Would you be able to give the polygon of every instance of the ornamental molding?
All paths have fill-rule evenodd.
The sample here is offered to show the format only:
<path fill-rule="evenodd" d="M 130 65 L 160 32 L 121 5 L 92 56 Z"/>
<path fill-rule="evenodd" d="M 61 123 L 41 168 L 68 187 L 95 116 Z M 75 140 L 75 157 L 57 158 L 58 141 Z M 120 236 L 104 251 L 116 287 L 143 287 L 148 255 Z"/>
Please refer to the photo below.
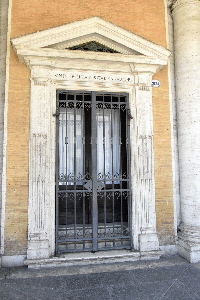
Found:
<path fill-rule="evenodd" d="M 82 60 L 90 62 L 93 61 L 104 61 L 128 63 L 134 63 L 135 61 L 140 63 L 155 64 L 162 66 L 166 65 L 171 52 L 163 47 L 155 44 L 135 34 L 98 17 L 91 17 L 93 18 L 86 19 L 57 27 L 41 31 L 12 39 L 11 42 L 20 60 L 30 65 L 38 64 L 42 65 L 45 57 L 49 61 L 62 60 L 62 63 L 71 60 Z M 91 42 L 94 41 L 112 49 L 120 53 L 106 53 L 89 51 L 73 50 L 65 49 L 67 48 L 76 46 L 85 43 Z M 38 63 L 32 61 L 37 59 Z"/>
<path fill-rule="evenodd" d="M 177 11 L 178 9 L 183 7 L 186 6 L 196 5 L 200 6 L 200 0 L 174 0 L 172 5 L 172 9 L 173 13 Z"/>
<path fill-rule="evenodd" d="M 94 41 L 106 47 L 113 49 L 113 50 L 122 54 L 128 54 L 126 55 L 136 54 L 134 55 L 141 54 L 136 51 L 132 50 L 129 48 L 121 44 L 114 42 L 114 41 L 107 38 L 96 33 L 92 33 L 94 34 L 84 35 L 86 36 L 81 36 L 77 38 L 59 43 L 52 45 L 48 46 L 48 48 L 56 49 L 61 50 L 65 50 L 68 48 L 74 47 L 79 45 L 89 43 Z"/>
<path fill-rule="evenodd" d="M 35 85 L 47 86 L 48 84 L 48 79 L 44 78 L 33 78 L 34 82 L 34 86 Z"/>

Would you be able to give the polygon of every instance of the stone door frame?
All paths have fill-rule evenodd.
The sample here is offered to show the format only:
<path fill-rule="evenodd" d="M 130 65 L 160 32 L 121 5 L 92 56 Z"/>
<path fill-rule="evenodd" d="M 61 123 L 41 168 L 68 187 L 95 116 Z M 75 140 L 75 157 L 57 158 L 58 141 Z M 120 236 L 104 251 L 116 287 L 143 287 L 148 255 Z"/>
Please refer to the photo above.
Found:
<path fill-rule="evenodd" d="M 14 48 L 18 55 L 19 59 L 27 64 L 31 71 L 30 119 L 29 186 L 28 221 L 28 241 L 27 258 L 32 260 L 52 257 L 55 253 L 55 178 L 56 122 L 55 118 L 56 108 L 56 90 L 61 89 L 83 91 L 109 92 L 120 93 L 129 93 L 131 145 L 132 225 L 133 243 L 134 250 L 139 251 L 143 254 L 159 251 L 159 244 L 156 229 L 155 198 L 154 167 L 152 99 L 152 76 L 167 63 L 170 52 L 162 47 L 158 46 L 100 18 L 95 17 L 21 37 L 11 40 Z M 76 45 L 84 41 L 93 40 L 98 41 L 120 53 L 102 53 L 65 50 L 69 46 Z"/>

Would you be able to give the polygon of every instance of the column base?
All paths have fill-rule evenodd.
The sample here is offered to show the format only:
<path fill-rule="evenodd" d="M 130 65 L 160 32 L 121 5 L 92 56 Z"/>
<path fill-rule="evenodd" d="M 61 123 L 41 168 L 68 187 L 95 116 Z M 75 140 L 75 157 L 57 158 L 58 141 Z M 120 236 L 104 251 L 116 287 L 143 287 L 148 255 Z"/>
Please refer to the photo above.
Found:
<path fill-rule="evenodd" d="M 49 241 L 47 240 L 32 240 L 28 241 L 27 258 L 28 259 L 42 259 L 49 258 Z"/>
<path fill-rule="evenodd" d="M 145 234 L 140 234 L 139 238 L 140 250 L 141 253 L 145 252 L 158 251 L 159 249 L 159 243 L 158 238 L 156 233 L 143 233 Z"/>
<path fill-rule="evenodd" d="M 197 244 L 191 243 L 187 241 L 179 240 L 179 255 L 184 258 L 191 263 L 195 263 L 200 262 L 200 244 Z"/>
<path fill-rule="evenodd" d="M 200 228 L 195 226 L 187 226 L 183 224 L 179 227 L 180 232 L 179 233 L 179 242 L 178 240 L 179 255 L 181 256 L 187 260 L 191 263 L 195 263 L 200 262 L 200 235 L 199 237 Z"/>

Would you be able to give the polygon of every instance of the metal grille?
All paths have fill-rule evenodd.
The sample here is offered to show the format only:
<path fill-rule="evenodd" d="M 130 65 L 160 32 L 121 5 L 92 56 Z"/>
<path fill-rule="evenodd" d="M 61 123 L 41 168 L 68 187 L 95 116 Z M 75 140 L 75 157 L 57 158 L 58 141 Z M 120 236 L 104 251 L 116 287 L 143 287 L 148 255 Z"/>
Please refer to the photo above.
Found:
<path fill-rule="evenodd" d="M 100 93 L 94 92 L 75 92 L 59 90 L 57 94 L 57 149 L 56 172 L 56 243 L 57 253 L 81 251 L 92 251 L 112 249 L 131 249 L 130 218 L 130 170 L 129 119 L 128 98 L 127 94 Z"/>
<path fill-rule="evenodd" d="M 97 42 L 93 41 L 90 42 L 86 43 L 71 47 L 70 47 L 66 49 L 75 50 L 90 51 L 97 52 L 101 52 L 116 53 L 120 53 L 116 51 Z"/>

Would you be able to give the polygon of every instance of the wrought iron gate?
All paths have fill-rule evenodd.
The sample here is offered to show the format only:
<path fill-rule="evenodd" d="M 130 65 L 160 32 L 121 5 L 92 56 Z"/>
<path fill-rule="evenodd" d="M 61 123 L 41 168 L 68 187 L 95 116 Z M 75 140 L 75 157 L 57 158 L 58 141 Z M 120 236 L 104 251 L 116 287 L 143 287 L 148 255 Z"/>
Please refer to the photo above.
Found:
<path fill-rule="evenodd" d="M 130 170 L 129 121 L 128 94 L 99 93 L 95 92 L 76 92 L 61 90 L 57 90 L 57 147 L 56 180 L 56 243 L 57 253 L 80 251 L 92 251 L 112 249 L 131 249 L 130 218 Z"/>

